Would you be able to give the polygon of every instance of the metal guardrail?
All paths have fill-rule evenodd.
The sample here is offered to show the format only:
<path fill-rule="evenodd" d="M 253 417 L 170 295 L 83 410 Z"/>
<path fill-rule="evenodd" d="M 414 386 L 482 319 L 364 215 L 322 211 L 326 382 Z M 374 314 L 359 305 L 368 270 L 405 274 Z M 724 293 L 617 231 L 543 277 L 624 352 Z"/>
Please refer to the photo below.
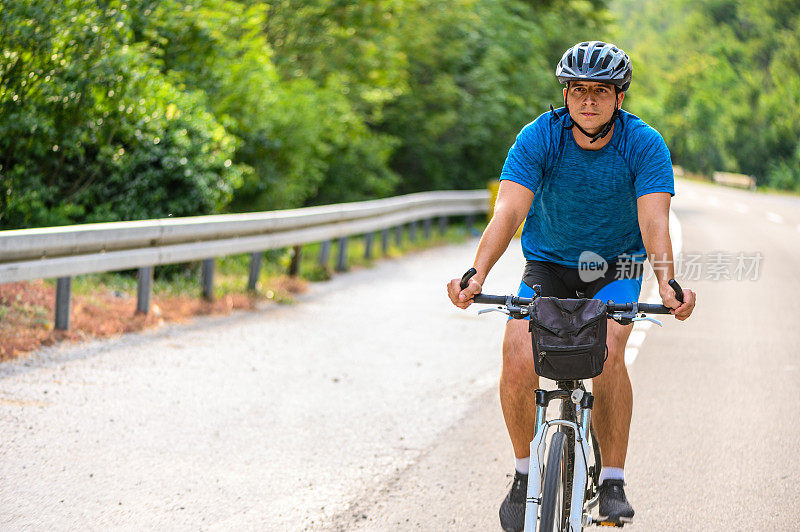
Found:
<path fill-rule="evenodd" d="M 756 190 L 756 182 L 754 177 L 748 175 L 726 172 L 713 172 L 712 177 L 714 182 L 722 185 L 752 190 Z"/>
<path fill-rule="evenodd" d="M 426 192 L 378 200 L 278 211 L 94 224 L 5 231 L 0 232 L 0 284 L 42 278 L 57 278 L 56 301 L 56 329 L 69 328 L 70 288 L 72 275 L 139 268 L 138 311 L 149 313 L 153 266 L 203 260 L 203 294 L 210 300 L 213 286 L 213 257 L 251 252 L 249 287 L 255 289 L 264 250 L 323 242 L 320 262 L 328 263 L 332 239 L 338 239 L 337 271 L 346 269 L 347 237 L 364 234 L 367 240 L 366 255 L 371 255 L 375 233 L 380 231 L 383 249 L 387 249 L 390 227 L 401 231 L 404 225 L 409 224 L 409 235 L 415 240 L 419 221 L 424 221 L 424 233 L 429 236 L 434 218 L 439 218 L 440 227 L 445 227 L 449 216 L 471 216 L 487 212 L 489 195 L 486 190 Z"/>

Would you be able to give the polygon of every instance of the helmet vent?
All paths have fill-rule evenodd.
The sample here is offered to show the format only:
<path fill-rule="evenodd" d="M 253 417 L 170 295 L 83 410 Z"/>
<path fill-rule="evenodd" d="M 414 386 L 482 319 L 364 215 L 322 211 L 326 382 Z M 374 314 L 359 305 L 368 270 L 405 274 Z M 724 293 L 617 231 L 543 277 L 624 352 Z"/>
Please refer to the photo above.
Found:
<path fill-rule="evenodd" d="M 592 53 L 590 61 L 590 65 L 594 65 L 597 61 L 599 57 L 601 50 L 602 49 L 596 48 Z"/>
<path fill-rule="evenodd" d="M 583 49 L 578 49 L 577 54 L 577 63 L 578 65 L 582 65 L 584 61 L 584 57 L 585 53 Z"/>

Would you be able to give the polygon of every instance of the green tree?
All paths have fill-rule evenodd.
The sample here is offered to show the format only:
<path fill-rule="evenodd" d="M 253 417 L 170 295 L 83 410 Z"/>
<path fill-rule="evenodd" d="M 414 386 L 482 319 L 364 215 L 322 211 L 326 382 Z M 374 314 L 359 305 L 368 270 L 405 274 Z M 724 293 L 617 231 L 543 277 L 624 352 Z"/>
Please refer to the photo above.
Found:
<path fill-rule="evenodd" d="M 69 0 L 58 4 L 39 0 L 6 1 L 0 7 L 0 181 L 0 227 L 7 228 L 198 214 L 218 211 L 225 207 L 245 170 L 230 162 L 236 143 L 196 99 L 176 89 L 155 70 L 145 50 L 130 42 L 128 6 L 123 2 L 97 2 L 86 0 Z"/>
<path fill-rule="evenodd" d="M 665 2 L 617 0 L 613 9 L 619 16 L 621 45 L 629 46 L 636 66 L 630 106 L 662 131 L 675 161 L 691 170 L 709 173 L 716 170 L 736 171 L 754 175 L 759 182 L 787 189 L 800 190 L 800 171 L 796 170 L 800 148 L 800 84 L 798 52 L 800 45 L 800 3 L 795 0 L 771 0 L 766 2 L 722 0 L 669 0 Z"/>
<path fill-rule="evenodd" d="M 231 208 L 235 210 L 263 210 L 358 199 L 391 193 L 396 179 L 386 164 L 393 140 L 369 129 L 363 115 L 346 95 L 343 73 L 333 72 L 330 80 L 320 81 L 309 75 L 291 75 L 275 66 L 277 56 L 267 38 L 271 24 L 270 5 L 222 0 L 190 1 L 172 0 L 152 3 L 152 8 L 144 9 L 136 25 L 138 37 L 150 46 L 160 61 L 162 72 L 185 90 L 199 91 L 213 112 L 240 141 L 234 160 L 253 169 L 236 192 Z M 285 22 L 303 19 L 301 9 Z"/>
<path fill-rule="evenodd" d="M 364 199 L 414 190 L 481 187 L 497 173 L 514 135 L 524 124 L 562 98 L 552 68 L 567 45 L 589 38 L 602 38 L 608 14 L 604 0 L 367 0 L 144 0 L 129 4 L 122 0 L 68 0 L 58 3 L 39 0 L 7 0 L 0 5 L 0 228 L 211 213 L 227 210 L 263 210 Z"/>
<path fill-rule="evenodd" d="M 554 77 L 555 64 L 567 47 L 581 40 L 597 37 L 599 27 L 606 14 L 600 2 L 567 2 L 556 4 L 510 0 L 417 0 L 414 15 L 408 16 L 400 30 L 405 51 L 409 59 L 409 90 L 388 107 L 381 128 L 402 141 L 393 159 L 393 167 L 404 177 L 401 190 L 408 191 L 436 188 L 479 188 L 498 174 L 507 151 L 521 127 L 546 110 L 551 103 L 557 106 L 561 101 L 560 87 Z"/>

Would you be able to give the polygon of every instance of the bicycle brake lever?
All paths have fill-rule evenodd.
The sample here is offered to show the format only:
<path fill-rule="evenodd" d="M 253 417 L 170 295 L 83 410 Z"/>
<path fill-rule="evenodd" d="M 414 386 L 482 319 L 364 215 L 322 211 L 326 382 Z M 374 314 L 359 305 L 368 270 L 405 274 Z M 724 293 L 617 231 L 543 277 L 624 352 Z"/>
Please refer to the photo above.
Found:
<path fill-rule="evenodd" d="M 616 321 L 622 325 L 626 325 L 630 324 L 633 317 L 627 313 L 619 312 L 615 312 L 610 314 L 610 318 Z"/>
<path fill-rule="evenodd" d="M 641 316 L 643 317 L 637 317 L 632 319 L 632 321 L 649 321 L 659 326 L 663 326 L 662 322 L 653 318 L 645 316 Z"/>
<path fill-rule="evenodd" d="M 510 315 L 510 312 L 504 309 L 498 308 L 486 308 L 488 309 L 483 309 L 478 311 L 478 315 L 494 311 L 502 313 L 506 315 Z"/>

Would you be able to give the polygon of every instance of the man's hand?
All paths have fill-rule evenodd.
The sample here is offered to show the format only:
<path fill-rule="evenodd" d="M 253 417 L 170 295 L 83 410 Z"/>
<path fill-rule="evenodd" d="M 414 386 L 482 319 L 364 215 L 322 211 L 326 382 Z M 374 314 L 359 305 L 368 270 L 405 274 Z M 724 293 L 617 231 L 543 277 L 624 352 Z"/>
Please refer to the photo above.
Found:
<path fill-rule="evenodd" d="M 660 284 L 659 292 L 664 305 L 673 309 L 670 313 L 674 315 L 680 321 L 686 320 L 691 314 L 695 306 L 696 299 L 696 295 L 691 289 L 683 288 L 684 303 L 680 303 L 677 299 L 675 290 L 668 284 Z"/>
<path fill-rule="evenodd" d="M 447 290 L 448 296 L 453 304 L 460 308 L 465 309 L 472 303 L 472 299 L 474 295 L 481 293 L 482 287 L 480 283 L 473 277 L 469 279 L 467 288 L 463 290 L 460 287 L 461 278 L 452 279 L 447 285 Z"/>

